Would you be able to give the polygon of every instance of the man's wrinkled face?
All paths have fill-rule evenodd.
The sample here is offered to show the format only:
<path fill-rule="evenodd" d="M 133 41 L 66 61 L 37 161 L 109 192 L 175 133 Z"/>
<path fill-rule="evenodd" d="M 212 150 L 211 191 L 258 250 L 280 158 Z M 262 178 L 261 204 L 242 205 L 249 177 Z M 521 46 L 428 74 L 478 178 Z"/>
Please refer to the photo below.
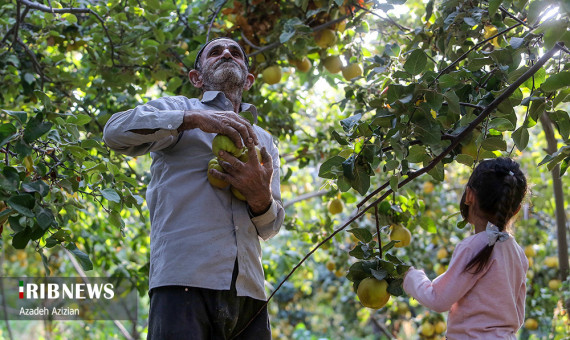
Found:
<path fill-rule="evenodd" d="M 226 39 L 220 39 L 214 41 L 208 45 L 202 53 L 200 71 L 204 84 L 204 90 L 218 90 L 222 88 L 234 87 L 241 88 L 244 86 L 248 73 L 245 56 L 237 43 L 232 40 Z"/>

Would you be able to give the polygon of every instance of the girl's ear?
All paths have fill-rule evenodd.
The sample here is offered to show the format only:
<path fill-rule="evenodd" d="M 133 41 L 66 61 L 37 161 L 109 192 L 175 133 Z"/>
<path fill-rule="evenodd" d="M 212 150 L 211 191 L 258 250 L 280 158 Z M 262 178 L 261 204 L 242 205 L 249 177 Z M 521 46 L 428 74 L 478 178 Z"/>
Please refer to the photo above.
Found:
<path fill-rule="evenodd" d="M 475 194 L 473 190 L 469 187 L 466 187 L 465 196 L 465 201 L 464 203 L 469 206 L 470 205 L 472 205 L 475 201 Z"/>

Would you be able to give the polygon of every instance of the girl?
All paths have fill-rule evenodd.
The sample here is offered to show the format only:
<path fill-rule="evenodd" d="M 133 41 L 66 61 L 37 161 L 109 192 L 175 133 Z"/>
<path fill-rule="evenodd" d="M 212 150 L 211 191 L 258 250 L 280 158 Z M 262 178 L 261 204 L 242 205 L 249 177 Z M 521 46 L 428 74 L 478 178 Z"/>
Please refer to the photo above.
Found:
<path fill-rule="evenodd" d="M 460 339 L 516 339 L 515 334 L 523 323 L 526 290 L 525 281 L 529 264 L 524 252 L 511 235 L 507 234 L 512 219 L 519 210 L 527 189 L 526 179 L 516 162 L 507 157 L 483 161 L 477 166 L 470 177 L 460 203 L 461 214 L 475 229 L 475 234 L 465 239 L 456 246 L 448 270 L 433 281 L 429 280 L 423 271 L 412 268 L 407 272 L 404 281 L 404 290 L 426 307 L 440 313 L 449 310 L 447 338 L 451 340 Z"/>

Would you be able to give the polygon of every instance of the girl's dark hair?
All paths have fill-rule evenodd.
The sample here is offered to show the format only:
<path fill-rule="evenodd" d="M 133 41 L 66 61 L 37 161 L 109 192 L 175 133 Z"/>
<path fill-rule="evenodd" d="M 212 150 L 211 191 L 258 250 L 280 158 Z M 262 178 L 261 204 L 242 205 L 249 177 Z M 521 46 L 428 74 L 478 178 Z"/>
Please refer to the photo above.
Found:
<path fill-rule="evenodd" d="M 519 164 L 509 158 L 498 158 L 481 161 L 470 176 L 467 186 L 474 192 L 479 213 L 490 222 L 497 226 L 502 233 L 505 229 L 506 225 L 515 214 L 521 203 L 527 191 L 527 184 L 525 176 L 520 169 Z M 494 246 L 486 245 L 466 266 L 463 271 L 469 271 L 475 267 L 474 275 L 481 272 L 488 262 Z M 469 214 L 469 206 L 465 204 L 466 192 L 464 192 L 460 203 L 460 210 L 464 219 L 467 219 Z"/>

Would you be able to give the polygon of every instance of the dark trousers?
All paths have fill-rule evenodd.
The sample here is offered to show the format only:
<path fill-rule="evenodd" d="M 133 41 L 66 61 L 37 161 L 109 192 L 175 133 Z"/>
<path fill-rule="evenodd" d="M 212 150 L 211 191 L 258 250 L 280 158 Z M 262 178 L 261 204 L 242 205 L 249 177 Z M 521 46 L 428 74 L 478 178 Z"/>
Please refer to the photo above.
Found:
<path fill-rule="evenodd" d="M 237 333 L 243 329 L 266 302 L 248 297 L 238 297 L 235 286 L 235 282 L 237 275 L 237 262 L 233 274 L 231 287 L 229 291 L 223 291 L 192 287 L 174 286 L 169 286 L 154 288 L 150 291 L 150 304 L 148 334 L 147 340 L 186 339 L 190 340 L 247 339 L 263 340 L 271 338 L 268 313 L 266 308 L 236 337 Z"/>

